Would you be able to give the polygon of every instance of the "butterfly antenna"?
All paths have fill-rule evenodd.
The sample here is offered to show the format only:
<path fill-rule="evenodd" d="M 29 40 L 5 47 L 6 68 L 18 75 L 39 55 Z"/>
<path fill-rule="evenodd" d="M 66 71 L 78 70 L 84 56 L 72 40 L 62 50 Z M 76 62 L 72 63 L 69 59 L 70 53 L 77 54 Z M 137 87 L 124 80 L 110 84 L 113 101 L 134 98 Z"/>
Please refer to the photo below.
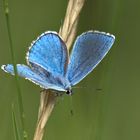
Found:
<path fill-rule="evenodd" d="M 72 87 L 75 89 L 90 89 L 98 91 L 102 91 L 104 89 L 100 88 L 96 88 L 92 87 L 93 88 L 89 87 L 85 87 L 77 86 Z"/>
<path fill-rule="evenodd" d="M 75 86 L 72 88 L 77 89 L 89 89 L 90 88 L 91 90 L 91 87 L 83 86 Z M 93 89 L 93 88 L 92 87 L 92 89 Z"/>

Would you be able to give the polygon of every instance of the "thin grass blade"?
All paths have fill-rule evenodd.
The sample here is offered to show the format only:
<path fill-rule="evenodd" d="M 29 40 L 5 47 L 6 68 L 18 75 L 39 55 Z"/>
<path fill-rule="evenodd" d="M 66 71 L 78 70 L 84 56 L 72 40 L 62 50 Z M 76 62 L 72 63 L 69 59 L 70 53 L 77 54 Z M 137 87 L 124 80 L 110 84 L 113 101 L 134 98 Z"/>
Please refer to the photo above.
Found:
<path fill-rule="evenodd" d="M 14 104 L 12 104 L 12 120 L 13 124 L 14 134 L 15 140 L 21 140 L 20 136 L 20 132 L 18 130 L 16 118 L 14 110 Z"/>
<path fill-rule="evenodd" d="M 11 59 L 14 66 L 15 77 L 16 87 L 17 85 L 18 100 L 19 107 L 20 117 L 21 123 L 23 134 L 23 136 L 24 140 L 28 139 L 25 137 L 27 137 L 25 129 L 24 120 L 25 115 L 24 113 L 23 104 L 21 92 L 18 80 L 18 78 L 16 66 L 14 55 L 13 43 L 12 38 L 10 26 L 10 22 L 9 11 L 8 2 L 5 0 L 3 0 L 4 10 L 6 21 L 7 28 L 8 34 L 9 44 L 11 55 Z"/>

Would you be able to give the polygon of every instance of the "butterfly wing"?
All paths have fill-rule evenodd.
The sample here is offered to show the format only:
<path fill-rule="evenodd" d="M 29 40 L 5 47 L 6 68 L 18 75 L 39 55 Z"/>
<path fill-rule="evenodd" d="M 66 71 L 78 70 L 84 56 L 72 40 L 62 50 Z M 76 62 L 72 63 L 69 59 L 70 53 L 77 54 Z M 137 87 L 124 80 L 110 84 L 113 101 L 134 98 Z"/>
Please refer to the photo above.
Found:
<path fill-rule="evenodd" d="M 52 77 L 50 73 L 40 67 L 36 65 L 34 65 L 34 69 L 32 69 L 29 67 L 25 65 L 17 64 L 17 69 L 18 75 L 26 79 L 27 79 L 32 82 L 38 85 L 42 88 L 47 89 L 53 89 L 57 90 L 64 91 L 62 87 L 61 89 L 61 86 L 58 85 L 57 80 L 56 80 Z M 14 69 L 13 65 L 9 64 L 7 65 L 3 65 L 2 68 L 4 71 L 13 75 L 14 75 Z"/>
<path fill-rule="evenodd" d="M 46 70 L 52 73 L 56 73 L 60 74 L 64 76 L 66 72 L 68 60 L 68 55 L 66 46 L 62 39 L 59 36 L 56 32 L 47 32 L 43 34 L 34 42 L 33 42 L 27 54 L 27 61 L 30 65 L 30 63 L 34 63 L 41 66 L 42 67 Z"/>
<path fill-rule="evenodd" d="M 67 76 L 72 86 L 73 85 L 74 85 L 81 81 L 84 77 L 92 71 L 104 57 L 107 53 L 113 44 L 115 39 L 115 37 L 114 36 L 107 33 L 95 31 L 90 31 L 85 33 L 84 33 L 77 38 L 72 51 L 70 59 L 70 63 L 68 67 L 68 69 Z"/>

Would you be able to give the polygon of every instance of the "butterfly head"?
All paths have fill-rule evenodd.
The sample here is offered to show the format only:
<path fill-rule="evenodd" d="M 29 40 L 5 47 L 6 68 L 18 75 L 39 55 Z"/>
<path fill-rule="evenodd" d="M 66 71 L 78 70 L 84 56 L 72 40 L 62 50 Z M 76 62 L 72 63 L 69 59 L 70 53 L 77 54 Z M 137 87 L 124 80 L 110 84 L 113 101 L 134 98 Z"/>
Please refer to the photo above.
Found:
<path fill-rule="evenodd" d="M 66 90 L 66 94 L 68 95 L 72 95 L 72 90 L 73 89 L 69 88 L 67 89 Z"/>

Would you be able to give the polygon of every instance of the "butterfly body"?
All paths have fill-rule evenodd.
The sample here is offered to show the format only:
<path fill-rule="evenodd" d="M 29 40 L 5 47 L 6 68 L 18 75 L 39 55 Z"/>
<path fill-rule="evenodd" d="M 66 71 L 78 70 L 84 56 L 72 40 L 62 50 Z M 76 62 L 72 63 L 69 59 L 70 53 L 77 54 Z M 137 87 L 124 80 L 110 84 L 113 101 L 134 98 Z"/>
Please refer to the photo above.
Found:
<path fill-rule="evenodd" d="M 63 91 L 67 93 L 68 94 L 72 94 L 72 86 L 76 85 L 78 83 L 88 74 L 95 68 L 104 57 L 113 45 L 115 38 L 114 36 L 103 32 L 93 31 L 86 32 L 81 35 L 77 38 L 75 42 L 69 59 L 68 54 L 68 52 L 67 48 L 65 44 L 59 35 L 55 32 L 53 32 L 49 31 L 41 35 L 37 40 L 32 43 L 26 57 L 28 65 L 17 64 L 17 69 L 18 75 L 27 79 L 40 86 L 41 88 L 46 89 L 50 89 L 58 91 Z M 7 64 L 9 65 L 3 65 L 2 68 L 4 71 L 14 75 L 14 69 L 12 64 Z"/>

